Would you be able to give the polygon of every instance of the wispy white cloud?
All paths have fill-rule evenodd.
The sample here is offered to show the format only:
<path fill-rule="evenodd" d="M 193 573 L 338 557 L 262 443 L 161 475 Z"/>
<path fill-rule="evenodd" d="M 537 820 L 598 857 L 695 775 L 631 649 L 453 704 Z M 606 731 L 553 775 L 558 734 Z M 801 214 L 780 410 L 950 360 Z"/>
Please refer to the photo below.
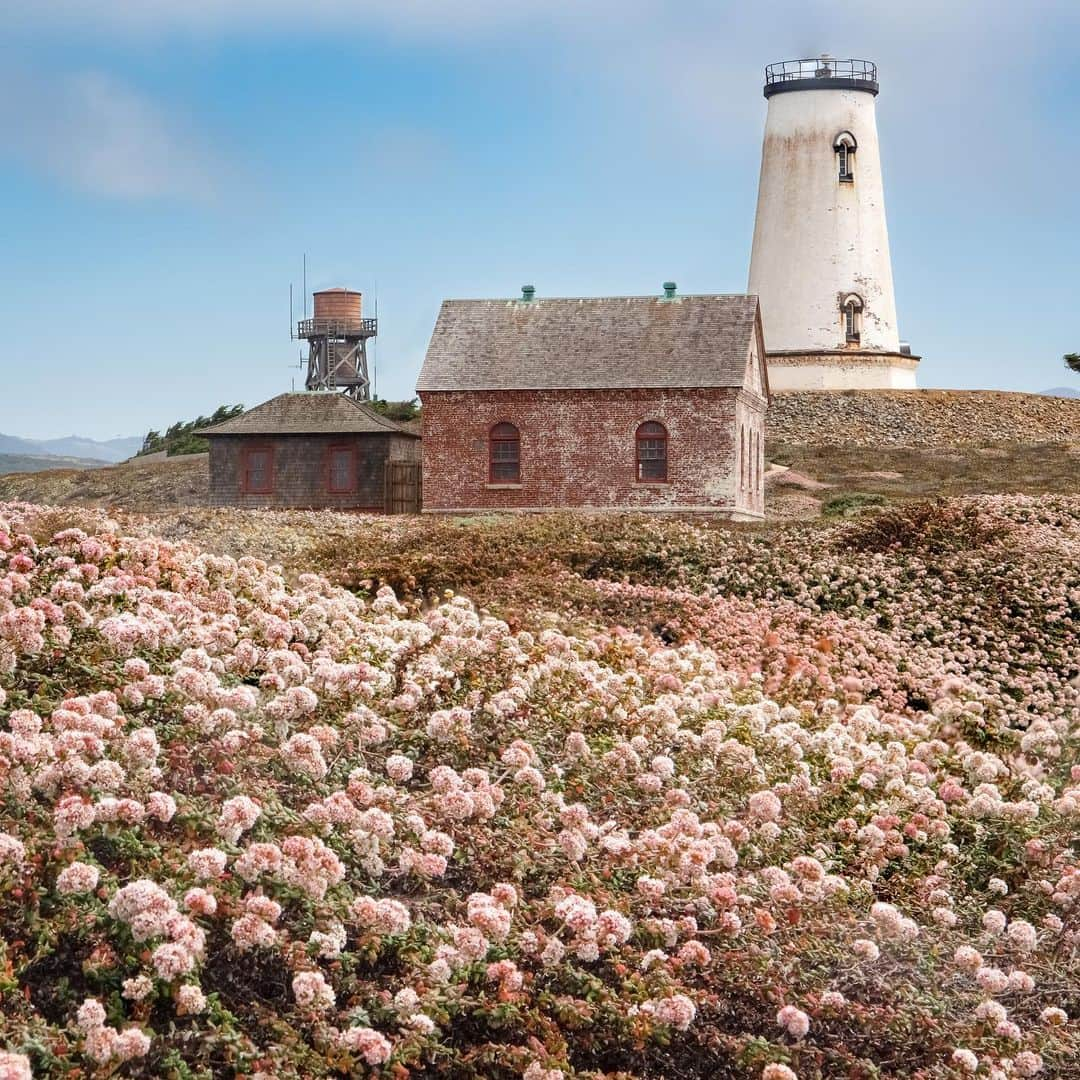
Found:
<path fill-rule="evenodd" d="M 542 31 L 554 25 L 578 26 L 605 17 L 618 22 L 653 7 L 645 0 L 545 0 L 531 4 L 492 0 L 359 0 L 136 0 L 99 0 L 91 5 L 82 0 L 37 0 L 8 15 L 14 25 L 141 34 L 184 32 L 202 34 L 240 31 L 250 36 L 286 30 L 297 35 L 306 31 L 349 30 L 361 26 L 379 26 L 423 37 L 498 34 L 509 28 L 527 27 Z"/>
<path fill-rule="evenodd" d="M 11 67 L 0 73 L 0 152 L 28 170 L 90 194 L 126 199 L 173 198 L 202 201 L 213 197 L 221 175 L 220 166 L 202 140 L 174 117 L 162 105 L 110 75 L 95 71 L 58 75 Z"/>
<path fill-rule="evenodd" d="M 925 153 L 950 154 L 953 174 L 992 175 L 1020 145 L 1033 150 L 1041 135 L 1032 120 L 1048 66 L 1071 49 L 1075 61 L 1080 4 L 1070 0 L 952 0 L 909 0 L 903 5 L 862 0 L 777 0 L 754 4 L 697 0 L 666 4 L 645 0 L 396 0 L 96 0 L 36 0 L 6 14 L 8 25 L 24 35 L 114 43 L 117 35 L 131 47 L 185 37 L 245 40 L 332 34 L 364 44 L 378 33 L 498 57 L 503 44 L 522 58 L 605 98 L 619 122 L 641 118 L 642 137 L 667 146 L 696 144 L 711 157 L 756 141 L 763 107 L 758 86 L 765 62 L 826 52 L 878 61 L 890 130 Z M 78 139 L 75 160 L 34 129 L 34 108 L 21 140 L 55 172 L 90 189 L 119 194 L 178 193 L 212 187 L 210 156 L 161 109 L 122 85 L 94 75 L 99 84 L 84 89 L 69 79 L 57 95 L 37 86 L 38 113 Z M 422 151 L 414 141 L 389 153 L 414 156 Z M 0 122 L 10 128 L 10 108 L 0 104 Z M 1055 143 L 1051 153 L 1073 152 L 1066 141 Z"/>

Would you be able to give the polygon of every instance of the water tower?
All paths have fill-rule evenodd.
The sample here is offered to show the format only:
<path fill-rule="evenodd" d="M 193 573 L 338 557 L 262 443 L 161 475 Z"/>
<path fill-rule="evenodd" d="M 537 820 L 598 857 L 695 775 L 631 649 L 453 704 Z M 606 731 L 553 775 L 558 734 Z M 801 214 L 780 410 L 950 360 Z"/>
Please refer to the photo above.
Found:
<path fill-rule="evenodd" d="M 301 320 L 297 325 L 297 336 L 308 341 L 309 350 L 306 386 L 308 390 L 338 390 L 357 400 L 366 400 L 371 396 L 367 357 L 367 341 L 377 334 L 377 320 L 362 317 L 362 294 L 342 287 L 314 292 L 313 297 L 313 317 Z"/>
<path fill-rule="evenodd" d="M 781 62 L 766 67 L 764 94 L 768 102 L 748 290 L 760 297 L 771 389 L 914 388 L 917 360 L 898 335 L 875 110 L 879 90 L 876 65 L 864 60 L 821 58 Z"/>

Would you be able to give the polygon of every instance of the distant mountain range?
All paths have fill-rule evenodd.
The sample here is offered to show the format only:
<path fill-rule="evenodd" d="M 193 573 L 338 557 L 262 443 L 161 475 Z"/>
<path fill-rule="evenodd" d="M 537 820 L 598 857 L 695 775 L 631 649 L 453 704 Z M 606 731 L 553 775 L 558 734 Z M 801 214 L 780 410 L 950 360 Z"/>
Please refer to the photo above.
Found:
<path fill-rule="evenodd" d="M 137 436 L 116 438 L 104 441 L 100 441 L 74 435 L 56 439 L 35 440 L 0 434 L 0 454 L 34 457 L 76 458 L 86 462 L 116 463 L 131 457 L 142 447 L 143 439 Z M 41 466 L 43 467 L 71 467 L 69 462 Z"/>
<path fill-rule="evenodd" d="M 1080 390 L 1068 387 L 1056 387 L 1039 392 L 1044 396 L 1053 396 L 1069 398 L 1080 398 Z"/>

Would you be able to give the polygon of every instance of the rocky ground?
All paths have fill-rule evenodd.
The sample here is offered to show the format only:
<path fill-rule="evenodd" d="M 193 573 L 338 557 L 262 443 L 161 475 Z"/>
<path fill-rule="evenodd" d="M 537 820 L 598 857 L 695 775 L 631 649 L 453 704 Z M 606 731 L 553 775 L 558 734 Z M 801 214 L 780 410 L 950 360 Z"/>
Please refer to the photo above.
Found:
<path fill-rule="evenodd" d="M 779 393 L 774 396 L 768 419 L 768 438 L 775 442 L 850 447 L 937 447 L 1061 444 L 1080 442 L 1080 400 L 1012 392 L 941 390 L 895 391 L 864 391 Z"/>

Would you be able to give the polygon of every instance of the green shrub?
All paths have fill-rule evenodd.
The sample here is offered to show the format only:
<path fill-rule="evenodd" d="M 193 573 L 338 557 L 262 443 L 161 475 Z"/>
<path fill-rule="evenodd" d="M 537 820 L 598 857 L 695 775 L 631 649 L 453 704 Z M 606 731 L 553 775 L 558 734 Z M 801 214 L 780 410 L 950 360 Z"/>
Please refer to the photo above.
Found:
<path fill-rule="evenodd" d="M 883 506 L 886 502 L 885 496 L 875 493 L 848 493 L 831 498 L 825 502 L 822 508 L 823 515 L 830 517 L 850 517 L 858 515 L 868 508 Z"/>

